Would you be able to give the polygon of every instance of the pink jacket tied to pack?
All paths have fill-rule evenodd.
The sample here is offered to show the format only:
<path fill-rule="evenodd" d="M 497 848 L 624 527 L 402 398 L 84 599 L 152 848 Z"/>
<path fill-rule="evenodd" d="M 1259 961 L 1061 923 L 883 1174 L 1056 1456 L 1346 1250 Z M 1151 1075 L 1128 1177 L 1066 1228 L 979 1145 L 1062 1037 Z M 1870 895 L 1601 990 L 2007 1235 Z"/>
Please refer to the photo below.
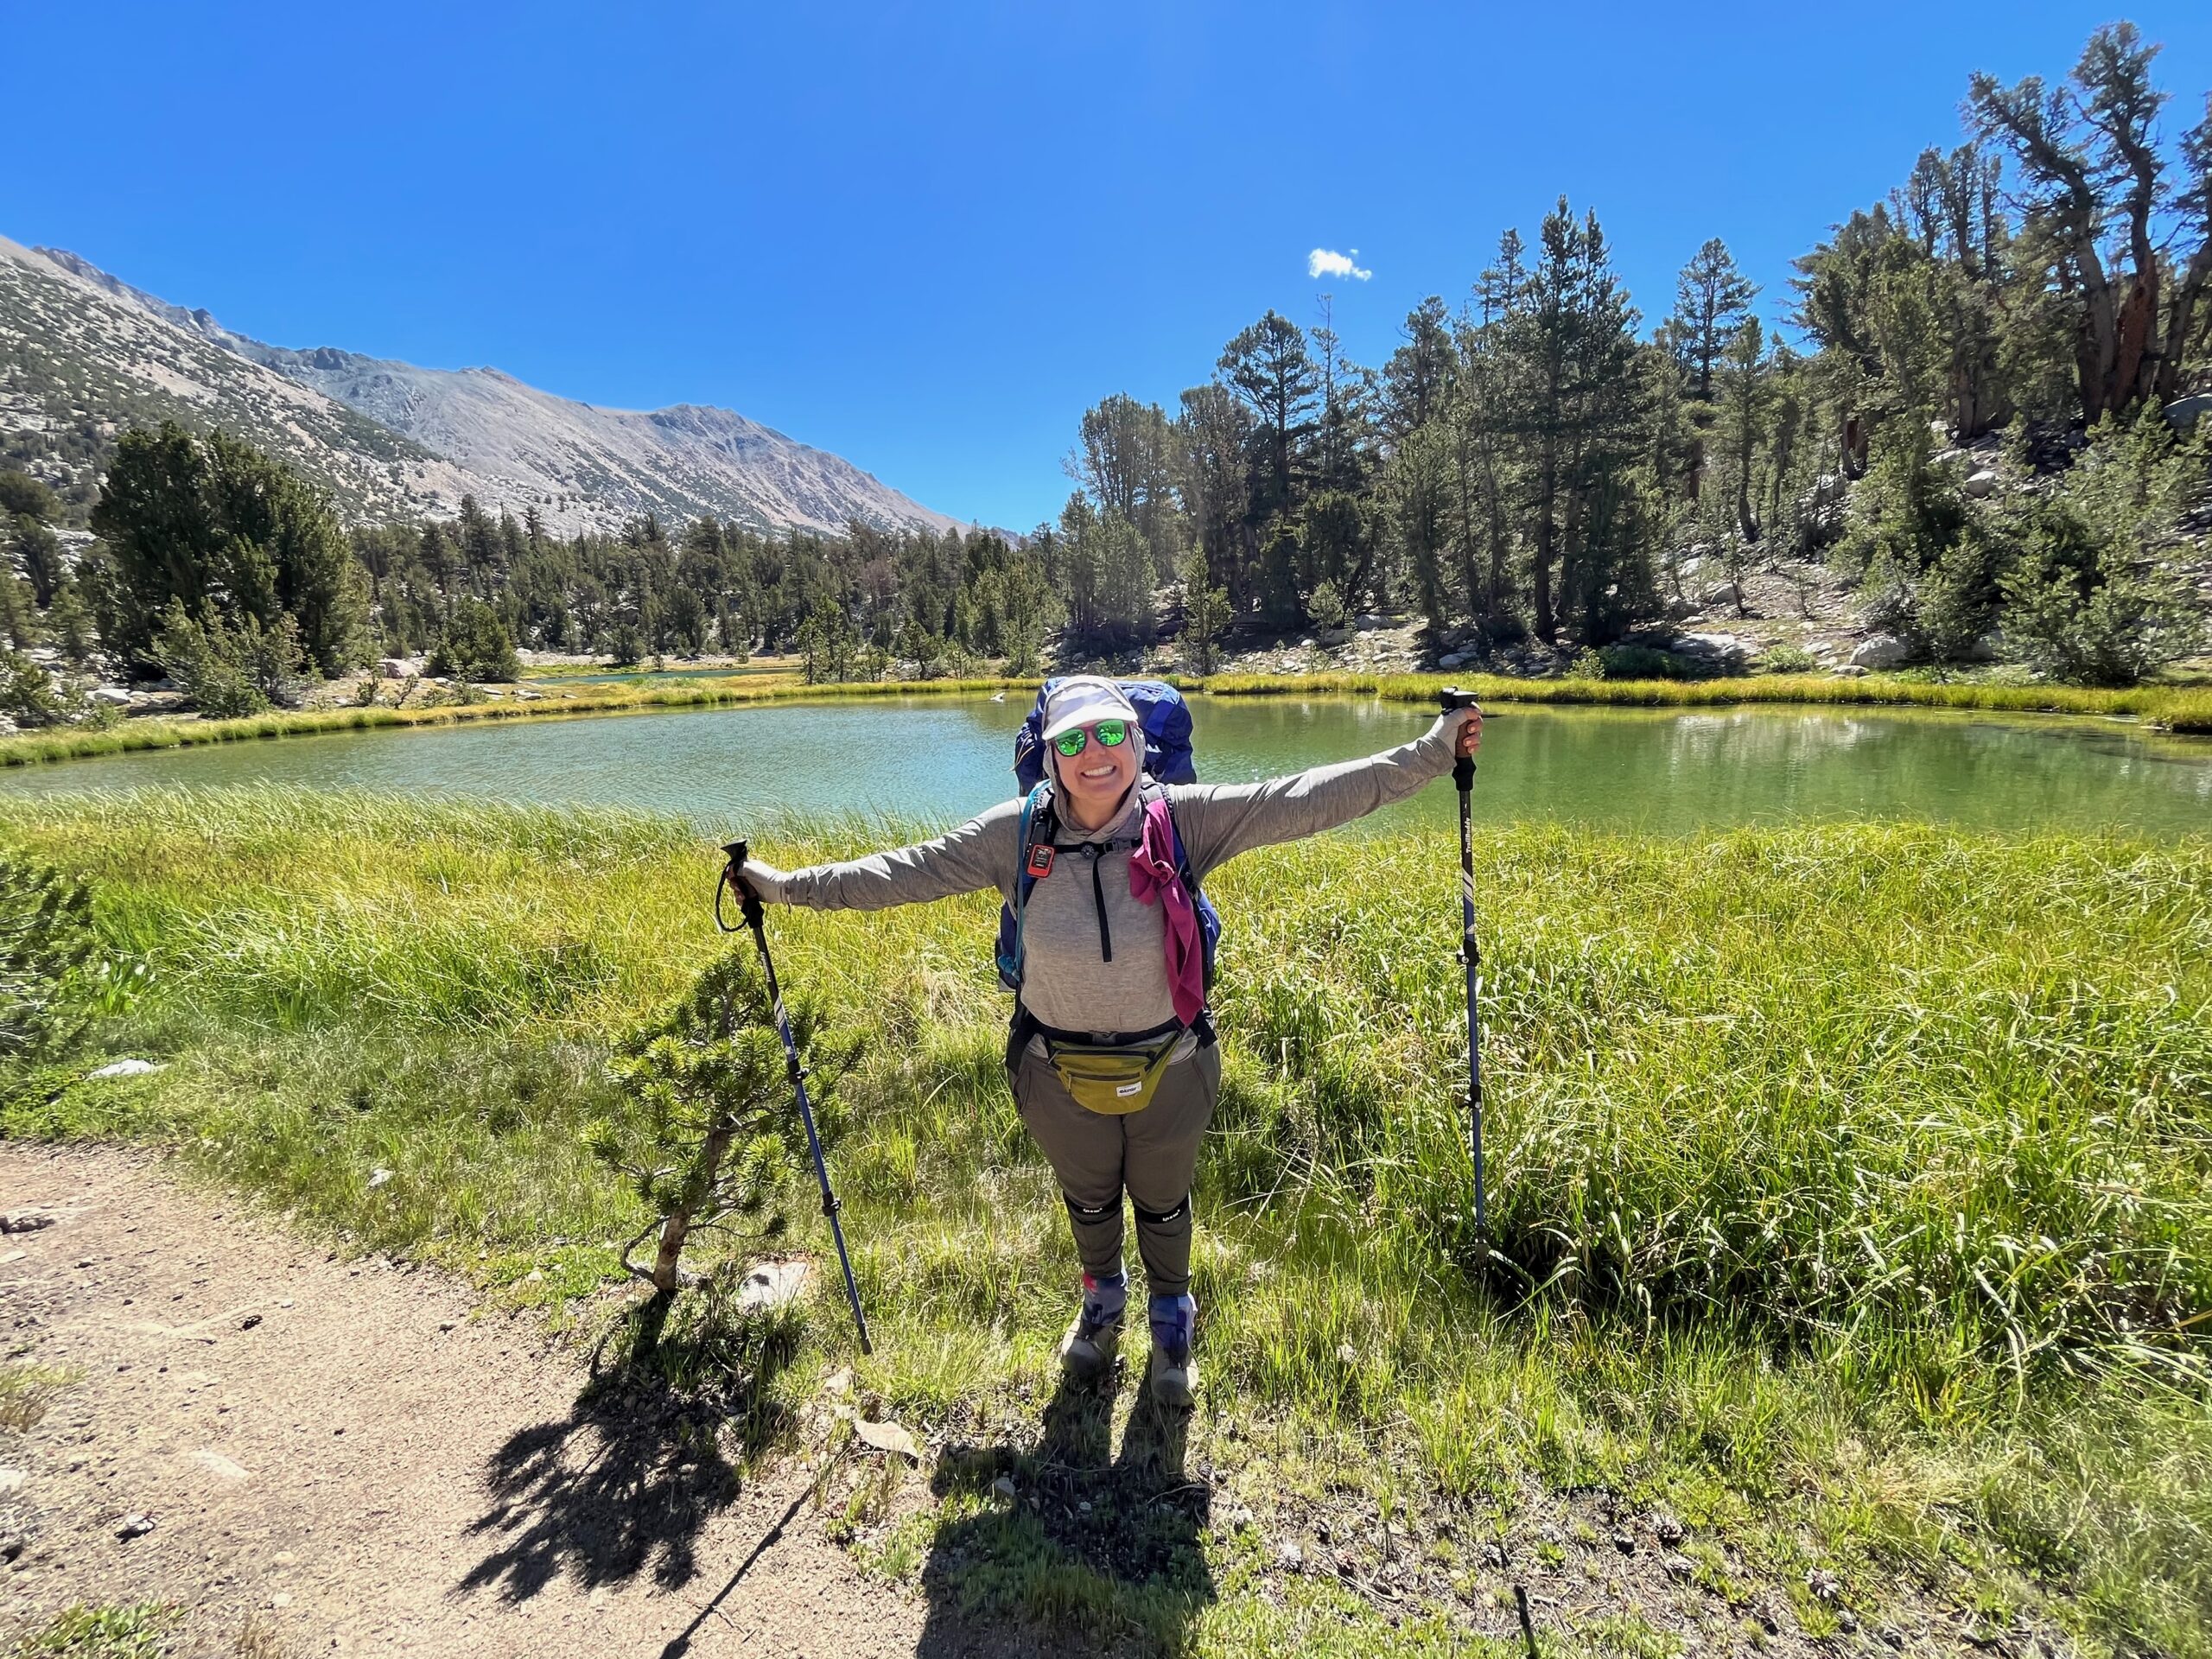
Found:
<path fill-rule="evenodd" d="M 1174 834 L 1166 800 L 1156 799 L 1145 804 L 1140 846 L 1131 854 L 1129 866 L 1130 894 L 1144 904 L 1164 903 L 1164 950 L 1172 999 L 1176 1018 L 1186 1026 L 1196 1020 L 1205 1001 L 1204 950 L 1200 924 L 1192 896 L 1179 876 L 1174 851 Z"/>

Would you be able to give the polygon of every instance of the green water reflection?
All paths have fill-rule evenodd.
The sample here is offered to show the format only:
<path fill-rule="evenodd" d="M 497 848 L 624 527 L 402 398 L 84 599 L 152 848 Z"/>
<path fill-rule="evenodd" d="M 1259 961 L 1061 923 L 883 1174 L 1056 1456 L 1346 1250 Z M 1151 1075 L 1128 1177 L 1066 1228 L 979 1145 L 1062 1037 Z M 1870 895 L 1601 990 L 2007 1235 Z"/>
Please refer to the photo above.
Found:
<path fill-rule="evenodd" d="M 2212 745 L 2105 721 L 2015 719 L 1905 711 L 1758 708 L 1686 712 L 1510 707 L 1487 730 L 1475 800 L 1488 819 L 1548 818 L 1670 833 L 1748 823 L 1867 817 L 1933 819 L 1978 826 L 2188 834 L 2212 828 Z M 10 793 L 272 783 L 535 802 L 610 804 L 686 814 L 712 831 L 757 823 L 779 809 L 880 812 L 907 820 L 955 821 L 1012 793 L 1007 751 L 1020 707 L 975 697 L 925 697 L 531 721 L 397 733 L 340 734 L 86 760 L 0 772 L 0 791 Z M 1429 716 L 1408 706 L 1344 698 L 1199 699 L 1196 700 L 1202 775 L 1211 780 L 1248 780 L 1382 748 L 1424 730 Z M 1452 791 L 1440 785 L 1389 816 L 1451 814 Z"/>

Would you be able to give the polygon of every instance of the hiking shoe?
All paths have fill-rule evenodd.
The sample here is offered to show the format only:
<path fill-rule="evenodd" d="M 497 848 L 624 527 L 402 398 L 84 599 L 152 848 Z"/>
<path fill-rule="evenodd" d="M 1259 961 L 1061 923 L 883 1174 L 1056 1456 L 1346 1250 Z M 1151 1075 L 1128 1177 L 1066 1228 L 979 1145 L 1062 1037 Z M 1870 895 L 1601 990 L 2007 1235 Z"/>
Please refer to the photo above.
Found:
<path fill-rule="evenodd" d="M 1198 1376 L 1192 1353 L 1196 1306 L 1195 1298 L 1187 1294 L 1179 1296 L 1152 1298 L 1148 1313 L 1153 1340 L 1151 1387 L 1155 1402 L 1168 1408 L 1186 1409 L 1192 1407 Z"/>
<path fill-rule="evenodd" d="M 1118 1344 L 1127 1296 L 1126 1275 L 1105 1277 L 1084 1274 L 1084 1299 L 1078 1313 L 1064 1338 L 1059 1351 L 1063 1368 L 1071 1376 L 1085 1380 L 1097 1376 L 1111 1368 Z"/>

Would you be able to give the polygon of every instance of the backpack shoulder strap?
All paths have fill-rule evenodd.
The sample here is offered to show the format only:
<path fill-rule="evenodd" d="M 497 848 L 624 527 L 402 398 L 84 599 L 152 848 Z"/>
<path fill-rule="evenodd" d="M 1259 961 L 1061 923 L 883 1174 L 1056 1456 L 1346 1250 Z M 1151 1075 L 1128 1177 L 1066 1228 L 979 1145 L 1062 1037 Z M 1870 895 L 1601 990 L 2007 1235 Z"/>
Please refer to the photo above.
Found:
<path fill-rule="evenodd" d="M 1012 906 L 1013 925 L 1011 963 L 1011 982 L 1019 986 L 1024 957 L 1023 932 L 1027 902 L 1036 879 L 1029 867 L 1029 853 L 1039 836 L 1049 841 L 1056 827 L 1051 800 L 1050 780 L 1038 783 L 1024 799 L 1019 816 L 1016 882 Z"/>
<path fill-rule="evenodd" d="M 1018 820 L 1016 906 L 1024 902 L 1035 879 L 1028 869 L 1030 850 L 1041 841 L 1049 842 L 1057 833 L 1057 817 L 1052 807 L 1052 785 L 1046 780 L 1033 786 L 1023 800 Z"/>
<path fill-rule="evenodd" d="M 1173 855 L 1179 875 L 1195 900 L 1199 892 L 1198 880 L 1190 861 L 1173 813 L 1172 795 L 1166 785 L 1147 776 L 1141 785 L 1140 798 L 1147 806 L 1156 800 L 1166 805 L 1171 834 Z"/>

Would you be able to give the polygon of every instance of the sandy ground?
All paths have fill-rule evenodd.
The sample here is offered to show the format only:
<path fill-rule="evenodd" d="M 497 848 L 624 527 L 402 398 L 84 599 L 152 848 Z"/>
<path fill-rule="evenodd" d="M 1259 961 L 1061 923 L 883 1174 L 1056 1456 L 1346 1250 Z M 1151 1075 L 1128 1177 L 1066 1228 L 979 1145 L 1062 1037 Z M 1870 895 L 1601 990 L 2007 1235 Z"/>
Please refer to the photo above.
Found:
<path fill-rule="evenodd" d="M 584 1378 L 571 1357 L 547 1351 L 529 1319 L 472 1320 L 466 1290 L 431 1272 L 336 1257 L 172 1178 L 153 1157 L 108 1148 L 48 1149 L 0 1144 L 0 1213 L 31 1228 L 0 1233 L 0 1355 L 78 1374 L 28 1433 L 0 1429 L 0 1557 L 21 1547 L 0 1573 L 0 1650 L 72 1604 L 160 1601 L 181 1608 L 175 1652 L 264 1659 L 325 1653 L 495 1656 L 1000 1654 L 1026 1647 L 964 1629 L 949 1605 L 865 1581 L 823 1534 L 800 1469 L 743 1484 L 716 1452 L 664 1427 L 609 1421 L 578 1401 Z M 124 1539 L 130 1517 L 151 1519 L 151 1531 Z"/>

